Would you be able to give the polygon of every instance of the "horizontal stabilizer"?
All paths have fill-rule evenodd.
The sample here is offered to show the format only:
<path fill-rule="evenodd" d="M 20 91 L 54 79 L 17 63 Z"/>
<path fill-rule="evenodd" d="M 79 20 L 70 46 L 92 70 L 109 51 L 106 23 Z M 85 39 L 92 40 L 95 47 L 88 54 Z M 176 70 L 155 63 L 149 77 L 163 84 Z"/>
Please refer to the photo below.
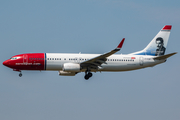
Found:
<path fill-rule="evenodd" d="M 175 54 L 177 54 L 177 52 L 173 52 L 175 53 L 171 53 L 166 55 L 159 56 L 152 59 L 156 60 L 159 60 L 166 59 L 170 57 Z"/>

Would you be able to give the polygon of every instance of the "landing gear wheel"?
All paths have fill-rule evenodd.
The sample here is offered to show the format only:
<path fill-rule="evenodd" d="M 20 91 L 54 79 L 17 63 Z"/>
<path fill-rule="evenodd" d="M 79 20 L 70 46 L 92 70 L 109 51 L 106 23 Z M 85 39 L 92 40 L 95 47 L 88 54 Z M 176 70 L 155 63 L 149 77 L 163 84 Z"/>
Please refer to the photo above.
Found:
<path fill-rule="evenodd" d="M 93 74 L 90 72 L 86 74 L 85 74 L 84 78 L 87 80 L 91 77 L 92 77 Z"/>
<path fill-rule="evenodd" d="M 84 78 L 87 80 L 91 77 L 92 77 L 93 74 L 92 74 L 90 69 L 88 67 L 86 71 L 85 70 L 85 74 Z"/>
<path fill-rule="evenodd" d="M 22 73 L 21 74 L 20 72 L 19 77 L 22 77 Z"/>
<path fill-rule="evenodd" d="M 87 80 L 89 79 L 89 77 L 87 73 L 84 78 Z"/>
<path fill-rule="evenodd" d="M 90 72 L 88 74 L 89 79 L 91 77 L 92 77 L 93 74 Z"/>

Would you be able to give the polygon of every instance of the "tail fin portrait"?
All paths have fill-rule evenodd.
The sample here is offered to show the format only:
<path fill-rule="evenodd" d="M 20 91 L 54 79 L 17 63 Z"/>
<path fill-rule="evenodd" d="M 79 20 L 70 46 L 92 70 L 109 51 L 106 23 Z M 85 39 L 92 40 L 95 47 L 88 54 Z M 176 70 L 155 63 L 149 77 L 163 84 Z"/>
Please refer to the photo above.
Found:
<path fill-rule="evenodd" d="M 147 55 L 156 56 L 160 56 L 165 54 L 165 51 L 167 46 L 170 33 L 171 27 L 173 26 L 169 25 L 167 25 L 163 27 L 159 32 L 146 47 L 141 51 L 133 53 L 131 54 L 138 55 Z"/>

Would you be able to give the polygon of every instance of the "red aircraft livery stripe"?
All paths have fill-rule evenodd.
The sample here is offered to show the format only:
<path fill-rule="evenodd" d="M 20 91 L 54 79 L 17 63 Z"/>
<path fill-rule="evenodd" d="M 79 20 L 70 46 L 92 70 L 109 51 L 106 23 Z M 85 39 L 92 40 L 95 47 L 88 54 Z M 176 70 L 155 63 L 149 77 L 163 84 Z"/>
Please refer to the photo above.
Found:
<path fill-rule="evenodd" d="M 15 68 L 13 69 L 22 70 L 45 70 L 46 65 L 45 62 L 46 62 L 45 57 L 45 53 L 30 53 L 26 54 L 22 54 L 14 56 L 12 57 L 20 57 L 20 59 L 17 59 L 13 65 L 13 61 L 12 59 L 11 67 Z"/>

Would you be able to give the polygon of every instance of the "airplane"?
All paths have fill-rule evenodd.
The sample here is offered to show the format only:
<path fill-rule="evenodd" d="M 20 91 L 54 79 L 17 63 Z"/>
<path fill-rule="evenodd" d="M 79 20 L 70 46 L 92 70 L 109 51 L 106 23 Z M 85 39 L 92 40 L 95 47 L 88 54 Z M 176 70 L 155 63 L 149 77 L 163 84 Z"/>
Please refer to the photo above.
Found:
<path fill-rule="evenodd" d="M 125 55 L 121 54 L 114 54 L 117 52 L 121 49 L 125 40 L 125 38 L 122 39 L 122 40 L 116 48 L 109 52 L 102 54 L 80 54 L 82 53 L 77 54 L 55 53 L 29 53 L 16 55 L 7 60 L 3 62 L 3 65 L 13 69 L 13 71 L 17 71 L 21 73 L 19 73 L 20 78 L 22 75 L 21 71 L 24 70 L 36 70 L 43 71 L 41 70 L 50 71 L 58 71 L 59 75 L 66 76 L 74 76 L 78 73 L 82 72 L 86 72 L 84 77 L 86 81 L 87 80 L 93 75 L 92 72 L 102 72 L 107 71 L 109 72 L 128 71 L 140 69 L 148 67 L 152 67 L 158 64 L 160 64 L 166 62 L 167 58 L 168 58 L 177 53 L 177 52 L 172 53 L 168 54 L 165 55 L 165 52 L 167 45 L 170 33 L 171 27 L 173 26 L 169 25 L 165 25 L 159 32 L 152 40 L 143 50 Z"/>

